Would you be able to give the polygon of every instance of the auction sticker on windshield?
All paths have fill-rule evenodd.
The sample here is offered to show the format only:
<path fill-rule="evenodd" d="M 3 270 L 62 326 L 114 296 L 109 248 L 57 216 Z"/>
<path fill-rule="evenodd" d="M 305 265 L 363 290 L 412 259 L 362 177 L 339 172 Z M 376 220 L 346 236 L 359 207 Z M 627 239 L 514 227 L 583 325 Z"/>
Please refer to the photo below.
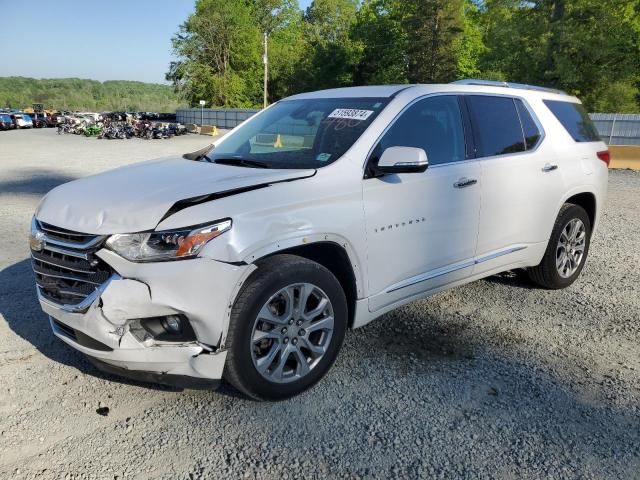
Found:
<path fill-rule="evenodd" d="M 336 109 L 326 118 L 335 118 L 356 120 L 363 121 L 368 119 L 374 112 L 370 110 L 347 109 L 339 108 L 341 109 Z"/>

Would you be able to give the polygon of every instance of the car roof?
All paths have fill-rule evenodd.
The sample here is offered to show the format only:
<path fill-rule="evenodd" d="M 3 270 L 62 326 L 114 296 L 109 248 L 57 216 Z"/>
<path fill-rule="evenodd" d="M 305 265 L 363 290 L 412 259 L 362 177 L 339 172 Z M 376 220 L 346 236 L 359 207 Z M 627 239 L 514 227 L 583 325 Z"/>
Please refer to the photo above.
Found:
<path fill-rule="evenodd" d="M 383 85 L 369 86 L 347 87 L 322 90 L 294 95 L 286 98 L 286 100 L 322 98 L 386 98 L 391 97 L 399 92 L 412 86 L 405 84 L 403 85 Z"/>
<path fill-rule="evenodd" d="M 484 84 L 460 82 L 454 82 L 447 84 L 414 84 L 347 87 L 323 90 L 299 94 L 288 97 L 283 100 L 313 99 L 326 98 L 390 98 L 400 94 L 404 97 L 417 97 L 433 93 L 479 93 L 499 95 L 505 95 L 525 98 L 530 97 L 561 99 L 565 101 L 580 102 L 577 98 L 560 91 L 528 85 L 503 82 L 496 82 Z"/>

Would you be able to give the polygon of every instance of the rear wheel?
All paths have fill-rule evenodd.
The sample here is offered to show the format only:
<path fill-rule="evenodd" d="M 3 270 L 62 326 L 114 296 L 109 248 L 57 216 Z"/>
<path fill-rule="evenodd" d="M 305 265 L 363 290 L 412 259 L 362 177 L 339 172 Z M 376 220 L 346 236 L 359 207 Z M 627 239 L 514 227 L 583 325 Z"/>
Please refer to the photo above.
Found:
<path fill-rule="evenodd" d="M 565 204 L 560 211 L 553 229 L 544 257 L 539 265 L 528 270 L 529 276 L 534 282 L 543 287 L 551 289 L 561 289 L 569 286 L 578 278 L 585 264 L 590 244 L 591 232 L 591 223 L 588 215 L 582 207 L 572 204 Z"/>
<path fill-rule="evenodd" d="M 224 377 L 240 391 L 255 399 L 262 400 L 278 400 L 288 398 L 302 392 L 319 381 L 334 363 L 343 340 L 347 325 L 347 307 L 345 295 L 338 281 L 331 272 L 319 264 L 303 258 L 291 255 L 277 255 L 263 261 L 241 290 L 233 307 L 226 344 L 228 351 Z"/>

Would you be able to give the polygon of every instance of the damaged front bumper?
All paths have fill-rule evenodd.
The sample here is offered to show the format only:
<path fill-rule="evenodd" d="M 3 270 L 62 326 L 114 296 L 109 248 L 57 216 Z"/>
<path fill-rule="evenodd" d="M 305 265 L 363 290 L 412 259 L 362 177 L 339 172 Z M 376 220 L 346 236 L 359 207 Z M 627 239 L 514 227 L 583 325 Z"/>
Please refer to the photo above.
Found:
<path fill-rule="evenodd" d="M 206 258 L 154 263 L 133 263 L 104 248 L 94 254 L 112 268 L 115 273 L 81 303 L 74 305 L 59 304 L 38 293 L 41 307 L 49 316 L 52 330 L 56 336 L 72 347 L 87 355 L 101 370 L 142 381 L 192 388 L 213 388 L 222 377 L 226 356 L 224 344 L 233 299 L 244 280 L 255 267 L 250 265 L 233 265 Z M 173 341 L 148 335 L 143 338 L 134 327 L 143 319 L 160 318 L 178 315 L 187 322 L 194 335 L 189 341 Z"/>

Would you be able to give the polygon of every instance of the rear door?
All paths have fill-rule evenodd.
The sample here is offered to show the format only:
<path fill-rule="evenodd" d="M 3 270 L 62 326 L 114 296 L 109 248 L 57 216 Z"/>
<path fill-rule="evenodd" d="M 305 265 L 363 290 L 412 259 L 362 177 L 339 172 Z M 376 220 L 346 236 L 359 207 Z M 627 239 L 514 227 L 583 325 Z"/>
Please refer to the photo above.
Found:
<path fill-rule="evenodd" d="M 482 273 L 524 258 L 547 242 L 557 212 L 558 204 L 564 190 L 562 177 L 559 172 L 555 153 L 549 142 L 544 143 L 544 130 L 531 109 L 523 99 L 496 95 L 465 95 L 474 135 L 476 153 L 481 169 L 482 182 L 481 193 L 482 197 L 475 273 Z"/>
<path fill-rule="evenodd" d="M 465 140 L 465 119 L 462 114 L 461 101 L 457 95 L 438 95 L 420 99 L 407 108 L 386 131 L 372 153 L 370 161 L 375 163 L 386 148 L 398 146 L 422 148 L 427 152 L 429 166 L 425 172 L 388 175 L 366 179 L 362 183 L 368 247 L 369 307 L 372 311 L 465 277 L 471 273 L 476 246 L 480 199 L 480 173 L 478 163 L 469 157 Z"/>

